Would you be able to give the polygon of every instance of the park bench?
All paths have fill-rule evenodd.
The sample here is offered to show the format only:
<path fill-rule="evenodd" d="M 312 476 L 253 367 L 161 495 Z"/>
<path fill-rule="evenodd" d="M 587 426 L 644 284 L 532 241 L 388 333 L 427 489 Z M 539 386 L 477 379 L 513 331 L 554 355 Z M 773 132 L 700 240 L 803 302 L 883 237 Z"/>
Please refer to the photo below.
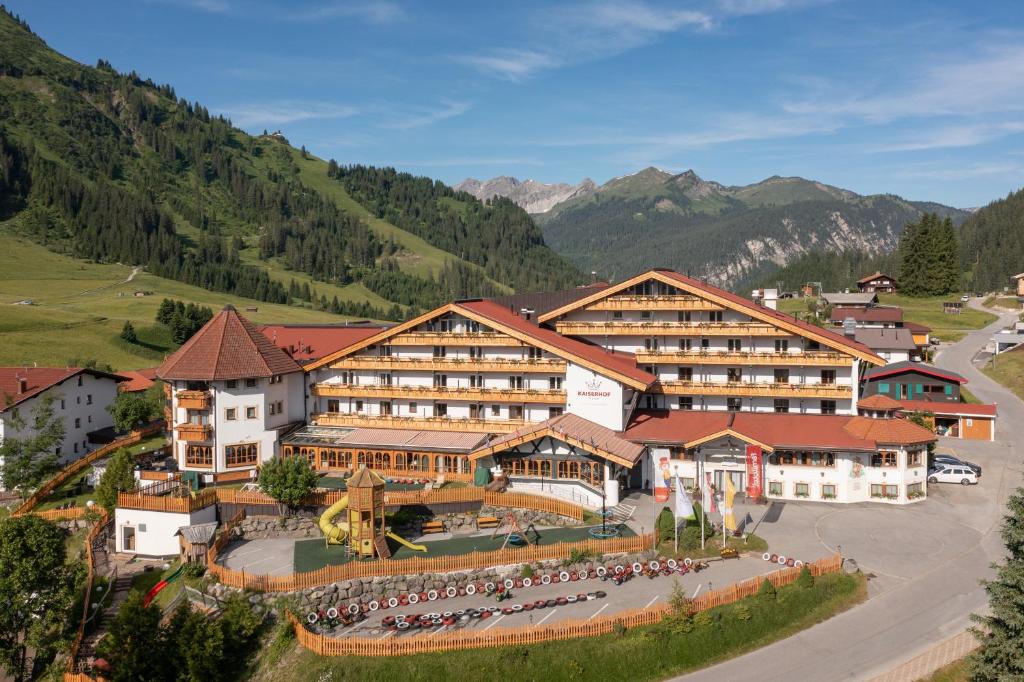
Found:
<path fill-rule="evenodd" d="M 500 521 L 497 517 L 489 516 L 481 516 L 477 518 L 477 528 L 480 529 L 493 528 L 497 527 Z"/>
<path fill-rule="evenodd" d="M 445 532 L 445 527 L 443 521 L 430 521 L 422 523 L 421 531 L 423 534 L 434 533 L 441 533 Z"/>

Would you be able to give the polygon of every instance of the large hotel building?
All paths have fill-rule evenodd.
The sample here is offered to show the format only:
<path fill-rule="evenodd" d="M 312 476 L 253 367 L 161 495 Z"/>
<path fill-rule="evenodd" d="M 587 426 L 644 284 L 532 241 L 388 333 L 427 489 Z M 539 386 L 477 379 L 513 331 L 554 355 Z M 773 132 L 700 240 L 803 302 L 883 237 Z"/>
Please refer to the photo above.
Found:
<path fill-rule="evenodd" d="M 899 417 L 897 405 L 879 396 L 858 404 L 858 386 L 863 372 L 886 361 L 848 336 L 805 323 L 768 307 L 671 271 L 652 270 L 615 285 L 594 285 L 566 291 L 454 302 L 390 328 L 369 326 L 259 330 L 231 309 L 223 311 L 163 365 L 158 373 L 170 386 L 178 466 L 207 480 L 246 477 L 271 456 L 301 456 L 320 471 L 347 471 L 364 464 L 385 473 L 485 483 L 497 474 L 507 477 L 511 488 L 573 499 L 594 506 L 617 503 L 625 489 L 648 488 L 662 495 L 676 475 L 690 488 L 707 479 L 720 488 L 726 476 L 749 495 L 849 502 L 873 499 L 901 504 L 925 496 L 925 449 L 934 434 Z"/>

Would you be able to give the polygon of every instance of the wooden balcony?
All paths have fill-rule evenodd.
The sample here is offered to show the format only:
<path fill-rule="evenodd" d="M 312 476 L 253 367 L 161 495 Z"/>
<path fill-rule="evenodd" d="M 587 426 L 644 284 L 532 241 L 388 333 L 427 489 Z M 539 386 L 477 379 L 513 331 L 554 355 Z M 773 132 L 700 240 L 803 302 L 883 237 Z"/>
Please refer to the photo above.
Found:
<path fill-rule="evenodd" d="M 552 390 L 489 388 L 415 386 L 403 385 L 363 385 L 341 384 L 318 384 L 314 390 L 314 394 L 323 397 L 344 397 L 392 398 L 414 400 L 498 401 L 503 402 L 553 404 L 564 404 L 566 400 L 565 390 Z"/>
<path fill-rule="evenodd" d="M 698 365 L 703 364 L 726 365 L 753 365 L 766 366 L 780 365 L 846 367 L 851 365 L 852 357 L 839 353 L 824 352 L 780 353 L 768 352 L 682 351 L 661 350 L 657 351 L 639 351 L 635 354 L 639 364 L 685 364 Z"/>
<path fill-rule="evenodd" d="M 212 402 L 210 391 L 190 390 L 177 391 L 176 395 L 178 407 L 189 409 L 202 410 L 210 409 Z"/>
<path fill-rule="evenodd" d="M 460 371 L 472 373 L 490 371 L 525 373 L 565 373 L 567 363 L 563 360 L 545 359 L 506 359 L 464 358 L 415 358 L 392 356 L 381 357 L 375 356 L 355 356 L 342 359 L 331 365 L 336 369 L 368 369 L 400 372 L 404 370 L 417 371 Z"/>
<path fill-rule="evenodd" d="M 789 337 L 794 335 L 769 324 L 757 322 L 723 322 L 719 323 L 705 322 L 633 322 L 623 321 L 589 322 L 560 321 L 556 323 L 556 329 L 560 334 L 580 336 L 667 336 L 701 337 L 717 336 L 760 337 Z"/>
<path fill-rule="evenodd" d="M 724 306 L 693 296 L 675 295 L 632 296 L 625 295 L 621 296 L 613 296 L 597 301 L 586 307 L 586 310 L 599 311 L 719 311 L 724 310 Z"/>
<path fill-rule="evenodd" d="M 202 442 L 211 440 L 213 431 L 212 426 L 203 424 L 179 424 L 175 429 L 177 439 L 184 442 Z"/>
<path fill-rule="evenodd" d="M 445 346 L 455 346 L 522 347 L 523 343 L 509 336 L 495 332 L 464 333 L 448 332 L 407 332 L 398 335 L 388 340 L 388 344 L 394 346 L 432 346 L 436 345 Z"/>
<path fill-rule="evenodd" d="M 852 390 L 850 386 L 831 384 L 801 384 L 779 383 L 736 382 L 668 381 L 663 381 L 652 390 L 667 395 L 697 395 L 769 397 L 844 399 L 852 398 Z"/>
<path fill-rule="evenodd" d="M 522 427 L 531 422 L 524 420 L 496 420 L 438 417 L 371 416 L 334 413 L 316 413 L 311 416 L 317 426 L 342 426 L 372 428 L 388 428 L 466 432 L 507 433 Z"/>

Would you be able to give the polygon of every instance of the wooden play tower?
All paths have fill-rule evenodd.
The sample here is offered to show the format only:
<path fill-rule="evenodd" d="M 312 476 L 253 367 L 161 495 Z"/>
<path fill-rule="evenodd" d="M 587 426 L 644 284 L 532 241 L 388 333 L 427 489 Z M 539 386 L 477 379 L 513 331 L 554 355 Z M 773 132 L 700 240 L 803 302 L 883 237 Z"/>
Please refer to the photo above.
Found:
<path fill-rule="evenodd" d="M 350 549 L 357 556 L 367 558 L 377 556 L 390 559 L 391 553 L 385 538 L 385 515 L 384 500 L 385 480 L 380 475 L 362 466 L 347 480 L 348 498 L 348 512 Z"/>

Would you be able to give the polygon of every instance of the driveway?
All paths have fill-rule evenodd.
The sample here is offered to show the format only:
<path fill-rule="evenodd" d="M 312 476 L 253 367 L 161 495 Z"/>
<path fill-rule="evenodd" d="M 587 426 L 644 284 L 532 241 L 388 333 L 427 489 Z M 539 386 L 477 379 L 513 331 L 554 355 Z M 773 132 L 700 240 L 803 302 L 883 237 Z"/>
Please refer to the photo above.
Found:
<path fill-rule="evenodd" d="M 991 565 L 1005 555 L 998 531 L 1007 495 L 1021 484 L 1021 440 L 1024 436 L 1024 404 L 1015 395 L 979 372 L 971 361 L 993 332 L 1016 319 L 1016 314 L 1003 313 L 999 321 L 941 349 L 935 364 L 968 377 L 970 390 L 982 401 L 998 403 L 997 443 L 941 439 L 940 445 L 984 466 L 979 486 L 931 485 L 926 502 L 898 508 L 862 504 L 839 508 L 814 503 L 785 503 L 774 523 L 763 523 L 756 532 L 768 540 L 773 549 L 811 558 L 841 545 L 844 556 L 853 557 L 870 577 L 867 602 L 804 632 L 748 654 L 680 678 L 688 681 L 797 680 L 862 680 L 885 672 L 970 626 L 969 614 L 985 610 L 988 601 L 979 581 L 992 575 Z"/>

